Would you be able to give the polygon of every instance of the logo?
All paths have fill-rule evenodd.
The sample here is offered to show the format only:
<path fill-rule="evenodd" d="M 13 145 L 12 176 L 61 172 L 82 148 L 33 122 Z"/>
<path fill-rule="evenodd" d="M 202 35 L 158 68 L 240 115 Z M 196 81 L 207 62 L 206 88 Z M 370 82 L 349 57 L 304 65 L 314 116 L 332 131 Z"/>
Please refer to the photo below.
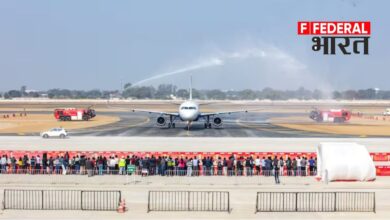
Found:
<path fill-rule="evenodd" d="M 337 48 L 345 55 L 358 54 L 369 55 L 369 40 L 371 33 L 371 25 L 370 21 L 325 21 L 300 21 L 297 23 L 298 27 L 298 35 L 315 35 L 312 39 L 313 45 L 312 50 L 317 52 L 323 50 L 323 55 L 336 55 Z"/>

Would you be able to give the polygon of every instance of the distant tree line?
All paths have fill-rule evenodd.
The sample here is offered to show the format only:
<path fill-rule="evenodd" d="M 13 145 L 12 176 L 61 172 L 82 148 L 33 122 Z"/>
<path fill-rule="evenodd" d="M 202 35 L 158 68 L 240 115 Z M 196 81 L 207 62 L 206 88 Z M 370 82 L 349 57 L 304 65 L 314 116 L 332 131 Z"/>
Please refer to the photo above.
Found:
<path fill-rule="evenodd" d="M 295 90 L 280 90 L 269 88 L 265 88 L 261 90 L 253 90 L 249 89 L 241 90 L 233 90 L 223 91 L 218 89 L 204 90 L 193 89 L 193 98 L 204 100 L 208 99 L 215 100 L 254 100 L 258 99 L 281 100 L 295 99 L 304 100 L 336 99 L 355 100 L 372 100 L 377 99 L 390 100 L 390 91 L 370 89 L 337 91 L 334 91 L 330 94 L 317 89 L 311 90 L 301 87 Z M 189 91 L 186 89 L 178 89 L 177 86 L 169 84 L 162 84 L 156 87 L 150 86 L 133 86 L 129 83 L 126 83 L 122 91 L 114 90 L 107 90 L 103 91 L 98 89 L 88 90 L 51 89 L 46 91 L 28 91 L 24 85 L 20 90 L 10 90 L 0 94 L 0 98 L 9 99 L 23 97 L 29 97 L 33 98 L 44 97 L 52 99 L 108 99 L 112 98 L 139 99 L 160 99 L 167 100 L 177 98 L 186 100 L 189 96 Z"/>

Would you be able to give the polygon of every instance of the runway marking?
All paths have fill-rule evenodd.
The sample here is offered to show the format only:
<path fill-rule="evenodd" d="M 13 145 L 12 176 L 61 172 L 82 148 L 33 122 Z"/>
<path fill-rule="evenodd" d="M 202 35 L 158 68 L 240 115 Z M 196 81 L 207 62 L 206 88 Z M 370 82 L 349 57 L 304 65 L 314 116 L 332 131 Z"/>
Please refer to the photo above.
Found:
<path fill-rule="evenodd" d="M 141 125 L 145 124 L 150 122 L 150 118 L 148 117 L 146 117 L 146 120 L 142 122 L 135 124 L 129 125 L 128 128 L 129 128 Z"/>
<path fill-rule="evenodd" d="M 248 128 L 255 129 L 260 131 L 264 131 L 277 133 L 288 134 L 292 134 L 289 132 L 281 131 L 277 130 L 264 128 L 260 128 L 255 126 L 251 126 L 243 123 L 238 119 L 236 119 L 235 122 L 240 126 Z"/>

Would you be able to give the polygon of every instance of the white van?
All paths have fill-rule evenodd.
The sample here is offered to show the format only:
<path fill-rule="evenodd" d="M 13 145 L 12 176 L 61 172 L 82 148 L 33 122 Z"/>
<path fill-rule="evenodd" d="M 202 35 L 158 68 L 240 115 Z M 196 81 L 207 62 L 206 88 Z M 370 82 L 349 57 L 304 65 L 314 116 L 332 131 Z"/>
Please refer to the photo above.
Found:
<path fill-rule="evenodd" d="M 389 108 L 385 109 L 385 111 L 383 113 L 384 116 L 390 116 L 390 108 Z"/>

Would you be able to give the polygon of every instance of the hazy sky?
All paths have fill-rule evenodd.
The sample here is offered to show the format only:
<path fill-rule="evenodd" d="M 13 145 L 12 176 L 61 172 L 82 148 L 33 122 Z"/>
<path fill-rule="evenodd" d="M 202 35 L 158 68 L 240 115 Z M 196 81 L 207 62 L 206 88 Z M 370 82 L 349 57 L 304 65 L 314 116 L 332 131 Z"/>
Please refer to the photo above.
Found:
<path fill-rule="evenodd" d="M 125 81 L 134 83 L 156 75 L 169 73 L 165 77 L 145 82 L 141 85 L 154 85 L 162 83 L 174 83 L 182 87 L 187 87 L 189 74 L 193 75 L 194 87 L 199 88 L 240 89 L 248 88 L 257 89 L 268 87 L 283 89 L 294 89 L 301 86 L 326 89 L 371 88 L 390 89 L 389 77 L 390 53 L 390 1 L 359 0 L 317 1 L 288 0 L 282 1 L 253 1 L 203 0 L 189 1 L 179 0 L 149 1 L 145 0 L 135 1 L 65 1 L 55 0 L 35 1 L 1 0 L 0 5 L 0 92 L 25 85 L 30 89 L 67 88 L 72 89 L 118 89 Z M 373 24 L 370 42 L 370 55 L 326 56 L 311 50 L 311 37 L 303 37 L 296 34 L 296 25 L 298 20 L 369 20 Z M 178 73 L 185 70 L 191 70 L 184 73 Z"/>

